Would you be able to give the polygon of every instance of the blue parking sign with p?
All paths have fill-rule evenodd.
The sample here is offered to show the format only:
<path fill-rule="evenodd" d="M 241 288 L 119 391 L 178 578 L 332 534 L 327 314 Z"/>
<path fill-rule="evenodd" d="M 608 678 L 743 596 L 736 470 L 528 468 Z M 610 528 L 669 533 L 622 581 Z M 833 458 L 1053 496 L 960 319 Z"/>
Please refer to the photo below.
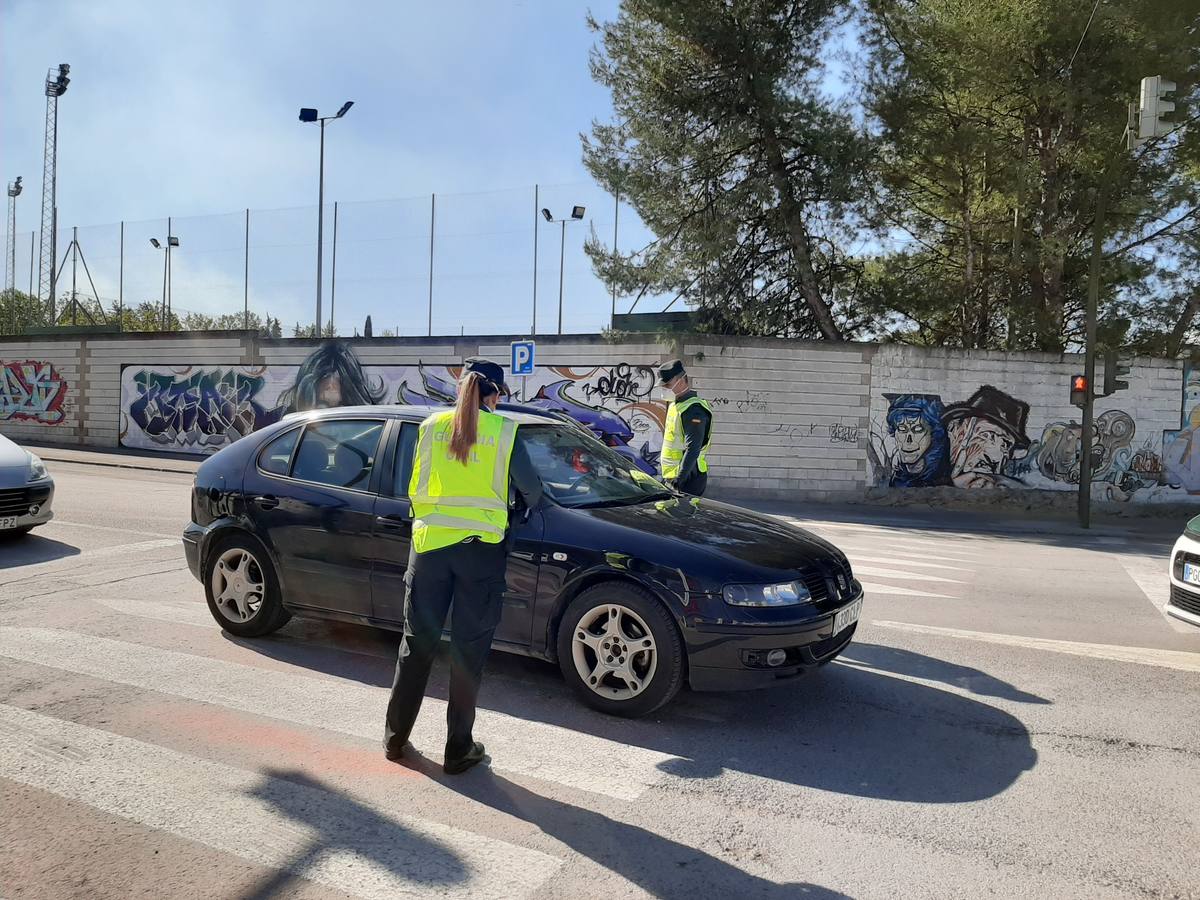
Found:
<path fill-rule="evenodd" d="M 533 374 L 534 370 L 535 342 L 531 341 L 516 341 L 511 343 L 511 373 L 515 376 Z"/>

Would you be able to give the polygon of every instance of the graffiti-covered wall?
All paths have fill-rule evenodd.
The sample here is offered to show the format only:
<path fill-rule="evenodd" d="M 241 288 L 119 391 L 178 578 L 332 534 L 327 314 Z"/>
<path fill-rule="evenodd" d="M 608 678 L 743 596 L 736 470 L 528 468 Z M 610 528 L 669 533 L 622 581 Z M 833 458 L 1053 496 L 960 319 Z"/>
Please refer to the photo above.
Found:
<path fill-rule="evenodd" d="M 961 353 L 900 347 L 880 347 L 874 358 L 872 378 L 873 393 L 870 438 L 871 473 L 876 489 L 951 488 L 966 491 L 1076 491 L 1079 483 L 1082 428 L 1078 410 L 1069 403 L 1069 378 L 1081 367 L 1078 359 L 1021 354 Z M 1200 394 L 1182 402 L 1183 378 L 1176 363 L 1146 360 L 1132 370 L 1129 389 L 1097 401 L 1092 442 L 1093 492 L 1098 499 L 1116 502 L 1173 502 L 1187 499 L 1200 485 L 1200 476 L 1191 482 L 1191 436 Z"/>
<path fill-rule="evenodd" d="M 121 373 L 120 442 L 124 447 L 194 453 L 210 453 L 290 412 L 322 407 L 386 404 L 436 406 L 454 402 L 460 366 L 419 362 L 415 365 L 364 365 L 350 342 L 333 341 L 314 350 L 300 365 L 274 364 L 257 366 L 125 365 Z M 514 402 L 569 415 L 589 428 L 598 438 L 652 472 L 661 446 L 666 404 L 655 396 L 655 372 L 645 364 L 620 363 L 604 366 L 540 366 L 533 375 L 509 378 Z"/>
<path fill-rule="evenodd" d="M 53 438 L 70 440 L 75 434 L 76 414 L 77 344 L 67 347 L 44 347 L 33 344 L 0 346 L 0 432 L 15 439 L 27 439 L 45 435 L 47 439 Z"/>
<path fill-rule="evenodd" d="M 1069 403 L 1069 377 L 1082 370 L 1082 359 L 1069 355 L 953 351 L 890 345 L 848 344 L 694 335 L 666 344 L 649 337 L 613 342 L 596 335 L 538 338 L 535 374 L 509 380 L 517 401 L 573 417 L 648 472 L 654 468 L 661 444 L 666 405 L 654 384 L 655 364 L 679 355 L 714 410 L 709 492 L 739 498 L 897 502 L 1007 502 L 1069 505 L 1079 480 L 1080 412 Z M 22 440 L 208 454 L 292 411 L 327 405 L 398 403 L 427 405 L 451 401 L 459 365 L 473 354 L 507 363 L 510 337 L 447 337 L 333 341 L 265 340 L 251 333 L 214 332 L 188 335 L 85 335 L 0 341 L 0 433 Z M 1200 373 L 1177 361 L 1140 359 L 1133 363 L 1129 389 L 1097 403 L 1094 433 L 1095 498 L 1129 510 L 1200 501 Z"/>

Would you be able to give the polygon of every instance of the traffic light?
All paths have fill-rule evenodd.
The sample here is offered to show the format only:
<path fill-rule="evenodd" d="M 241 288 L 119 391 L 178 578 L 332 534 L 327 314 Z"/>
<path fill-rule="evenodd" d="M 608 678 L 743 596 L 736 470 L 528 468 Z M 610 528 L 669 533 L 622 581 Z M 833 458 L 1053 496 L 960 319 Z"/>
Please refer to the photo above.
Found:
<path fill-rule="evenodd" d="M 1130 366 L 1122 361 L 1115 350 L 1109 350 L 1104 353 L 1104 385 L 1103 396 L 1109 396 L 1118 391 L 1129 389 L 1129 381 L 1120 380 L 1120 376 L 1130 374 Z"/>
<path fill-rule="evenodd" d="M 1070 403 L 1080 408 L 1084 408 L 1088 395 L 1088 379 L 1083 375 L 1075 375 L 1071 377 L 1070 390 Z"/>
<path fill-rule="evenodd" d="M 1165 79 L 1161 75 L 1142 78 L 1141 85 L 1137 137 L 1141 141 L 1164 136 L 1178 126 L 1163 117 L 1175 110 L 1175 103 L 1165 98 L 1176 90 L 1176 83 Z"/>

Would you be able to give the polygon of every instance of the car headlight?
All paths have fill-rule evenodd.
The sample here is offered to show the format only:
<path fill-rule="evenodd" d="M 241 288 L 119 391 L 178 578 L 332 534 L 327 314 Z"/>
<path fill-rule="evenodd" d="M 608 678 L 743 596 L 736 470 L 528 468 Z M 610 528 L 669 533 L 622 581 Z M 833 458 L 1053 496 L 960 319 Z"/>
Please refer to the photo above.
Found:
<path fill-rule="evenodd" d="M 725 602 L 730 605 L 748 607 L 770 607 L 793 606 L 811 601 L 811 595 L 807 588 L 799 581 L 765 585 L 726 585 L 722 591 Z"/>
<path fill-rule="evenodd" d="M 48 472 L 44 463 L 37 455 L 30 453 L 30 470 L 29 481 L 31 482 L 43 480 L 49 477 Z"/>

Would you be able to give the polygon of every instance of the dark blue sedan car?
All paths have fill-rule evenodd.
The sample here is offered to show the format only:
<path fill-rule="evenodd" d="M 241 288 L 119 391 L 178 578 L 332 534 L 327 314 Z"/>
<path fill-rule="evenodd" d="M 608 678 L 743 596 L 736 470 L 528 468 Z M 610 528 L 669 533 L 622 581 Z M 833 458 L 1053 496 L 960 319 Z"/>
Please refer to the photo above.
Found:
<path fill-rule="evenodd" d="M 512 508 L 505 608 L 494 642 L 497 648 L 553 661 L 590 706 L 625 717 L 644 715 L 668 702 L 685 681 L 700 691 L 780 685 L 837 656 L 851 642 L 862 605 L 862 591 L 845 556 L 831 544 L 803 530 L 734 506 L 677 495 L 586 432 L 549 415 L 509 409 L 500 413 L 512 418 L 544 485 L 545 496 L 535 509 Z M 399 629 L 403 625 L 404 577 L 412 529 L 407 493 L 417 429 L 428 408 L 376 406 L 322 410 L 292 416 L 224 448 L 198 469 L 184 542 L 191 570 L 204 585 L 211 614 L 230 634 L 262 636 L 283 626 L 293 614 Z"/>

